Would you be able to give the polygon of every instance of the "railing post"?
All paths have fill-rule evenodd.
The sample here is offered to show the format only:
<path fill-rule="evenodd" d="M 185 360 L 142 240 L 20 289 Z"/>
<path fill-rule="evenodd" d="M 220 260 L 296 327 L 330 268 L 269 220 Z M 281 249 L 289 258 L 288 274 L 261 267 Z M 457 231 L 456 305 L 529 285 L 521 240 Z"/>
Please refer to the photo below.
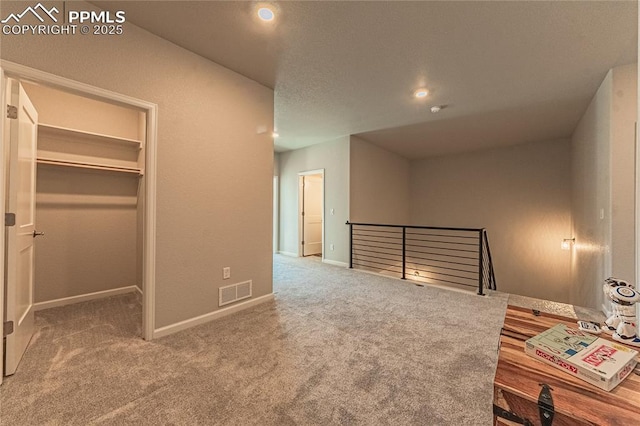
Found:
<path fill-rule="evenodd" d="M 352 224 L 348 222 L 347 223 L 349 226 L 349 268 L 353 269 L 353 224 Z"/>
<path fill-rule="evenodd" d="M 479 252 L 478 256 L 479 262 L 479 270 L 478 291 L 477 295 L 484 295 L 483 291 L 484 271 L 483 273 L 484 263 L 483 255 L 484 247 L 484 235 L 483 230 L 479 230 Z"/>
<path fill-rule="evenodd" d="M 486 252 L 487 261 L 489 266 L 489 272 L 488 270 L 490 289 L 495 290 L 497 289 L 494 270 L 491 253 L 486 230 L 483 230 L 484 239 L 484 243 L 487 249 Z"/>
<path fill-rule="evenodd" d="M 402 231 L 402 279 L 406 279 L 405 275 L 406 273 L 406 227 L 403 226 Z"/>

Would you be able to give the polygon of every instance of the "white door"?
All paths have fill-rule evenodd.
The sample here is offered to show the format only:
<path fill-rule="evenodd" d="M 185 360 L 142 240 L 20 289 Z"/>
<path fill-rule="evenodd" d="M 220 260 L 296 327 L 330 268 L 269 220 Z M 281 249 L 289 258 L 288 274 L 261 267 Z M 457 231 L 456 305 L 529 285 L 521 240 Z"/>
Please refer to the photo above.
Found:
<path fill-rule="evenodd" d="M 34 286 L 34 239 L 36 235 L 35 224 L 35 204 L 37 129 L 38 116 L 36 111 L 21 85 L 17 81 L 9 80 L 8 84 L 11 94 L 11 105 L 17 106 L 17 119 L 7 119 L 10 131 L 9 176 L 9 184 L 6 211 L 15 214 L 15 225 L 6 228 L 7 247 L 6 256 L 6 320 L 13 322 L 14 331 L 6 337 L 5 364 L 5 375 L 12 375 L 15 371 L 34 332 L 33 290 Z"/>
<path fill-rule="evenodd" d="M 322 213 L 323 207 L 323 180 L 322 175 L 309 175 L 304 177 L 304 181 L 303 192 L 304 196 L 303 201 L 303 255 L 306 256 L 322 253 L 322 227 L 323 217 Z"/>

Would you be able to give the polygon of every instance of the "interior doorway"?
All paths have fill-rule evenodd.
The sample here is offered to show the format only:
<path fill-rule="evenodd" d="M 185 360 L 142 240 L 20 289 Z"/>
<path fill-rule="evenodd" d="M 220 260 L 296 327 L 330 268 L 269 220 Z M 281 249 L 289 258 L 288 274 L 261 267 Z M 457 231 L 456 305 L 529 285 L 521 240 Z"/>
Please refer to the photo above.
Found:
<path fill-rule="evenodd" d="M 324 259 L 324 169 L 299 173 L 299 256 L 320 256 Z"/>
<path fill-rule="evenodd" d="M 91 221 L 77 211 L 87 207 L 92 215 L 101 208 L 114 222 L 112 229 L 120 227 L 120 220 L 124 214 L 134 235 L 124 243 L 136 247 L 129 263 L 129 275 L 135 277 L 129 286 L 119 283 L 117 287 L 95 292 L 81 292 L 70 297 L 48 297 L 44 303 L 37 303 L 35 296 L 35 268 L 25 269 L 24 262 L 15 261 L 12 234 L 23 235 L 20 209 L 15 217 L 15 233 L 10 225 L 1 231 L 1 237 L 5 244 L 0 245 L 0 276 L 4 277 L 0 297 L 0 332 L 8 335 L 2 346 L 2 361 L 12 356 L 11 369 L 4 369 L 5 363 L 0 363 L 0 384 L 3 376 L 14 372 L 26 345 L 11 343 L 11 328 L 18 329 L 32 319 L 36 310 L 132 291 L 142 292 L 142 337 L 151 340 L 154 332 L 155 268 L 155 202 L 157 118 L 157 105 L 8 62 L 2 61 L 0 65 L 1 96 L 3 104 L 16 106 L 22 112 L 22 92 L 31 88 L 30 98 L 44 99 L 47 91 L 55 90 L 61 95 L 80 99 L 72 116 L 77 123 L 64 122 L 62 113 L 73 108 L 67 97 L 52 108 L 41 102 L 32 102 L 47 112 L 38 116 L 49 120 L 33 121 L 36 146 L 27 160 L 24 149 L 17 149 L 19 158 L 13 158 L 12 145 L 17 140 L 22 147 L 22 126 L 9 114 L 0 121 L 0 126 L 3 144 L 2 159 L 5 170 L 10 170 L 15 162 L 24 165 L 30 160 L 29 173 L 4 173 L 0 193 L 2 214 L 13 213 L 10 199 L 18 184 L 18 193 L 24 193 L 24 177 L 29 175 L 28 186 L 32 188 L 31 202 L 37 222 L 37 185 L 41 189 L 40 202 L 59 212 L 64 209 L 76 215 L 64 223 L 53 217 L 47 218 L 54 232 L 29 231 L 30 239 L 39 242 L 50 235 L 60 237 L 66 225 L 65 243 L 73 245 L 78 253 L 91 251 L 94 256 L 102 245 L 93 240 L 104 219 L 86 226 L 90 235 L 80 239 L 89 249 L 79 247 L 78 241 L 73 242 L 82 220 Z M 93 115 L 100 116 L 108 111 L 123 113 L 131 118 L 128 126 L 133 135 L 118 134 L 109 123 L 104 130 L 84 126 L 88 121 L 83 107 L 91 103 L 103 105 L 103 109 Z M 20 332 L 20 340 L 29 342 L 31 335 Z M 49 177 L 36 185 L 38 172 Z M 13 326 L 5 330 L 5 319 Z M 93 201 L 103 203 L 98 208 Z M 20 98 L 14 96 L 20 90 Z M 47 256 L 43 264 L 53 256 Z M 87 266 L 77 262 L 80 267 Z"/>

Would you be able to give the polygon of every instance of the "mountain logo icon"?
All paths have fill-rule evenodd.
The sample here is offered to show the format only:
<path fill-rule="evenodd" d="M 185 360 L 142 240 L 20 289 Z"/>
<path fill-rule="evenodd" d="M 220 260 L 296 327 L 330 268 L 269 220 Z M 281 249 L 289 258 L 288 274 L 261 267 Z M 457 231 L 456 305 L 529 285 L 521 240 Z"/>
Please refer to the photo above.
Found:
<path fill-rule="evenodd" d="M 40 22 L 45 23 L 43 16 L 48 16 L 55 23 L 57 23 L 57 18 L 53 15 L 59 13 L 59 10 L 55 7 L 48 9 L 41 4 L 43 3 L 39 3 L 35 7 L 28 6 L 22 13 L 16 14 L 12 13 L 0 22 L 0 23 L 5 24 L 12 20 L 16 23 L 19 23 L 22 18 L 29 13 L 36 17 Z"/>

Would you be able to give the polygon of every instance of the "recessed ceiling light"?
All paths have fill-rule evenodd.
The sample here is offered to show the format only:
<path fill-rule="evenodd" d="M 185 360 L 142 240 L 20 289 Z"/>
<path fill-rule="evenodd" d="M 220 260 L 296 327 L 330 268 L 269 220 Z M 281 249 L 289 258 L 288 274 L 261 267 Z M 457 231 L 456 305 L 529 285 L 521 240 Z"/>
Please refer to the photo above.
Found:
<path fill-rule="evenodd" d="M 423 98 L 427 96 L 429 92 L 428 91 L 427 89 L 421 88 L 419 89 L 418 89 L 414 92 L 414 96 L 417 98 Z"/>
<path fill-rule="evenodd" d="M 271 21 L 273 20 L 275 16 L 274 12 L 270 9 L 266 7 L 263 7 L 258 10 L 258 15 L 261 20 L 266 21 Z"/>

